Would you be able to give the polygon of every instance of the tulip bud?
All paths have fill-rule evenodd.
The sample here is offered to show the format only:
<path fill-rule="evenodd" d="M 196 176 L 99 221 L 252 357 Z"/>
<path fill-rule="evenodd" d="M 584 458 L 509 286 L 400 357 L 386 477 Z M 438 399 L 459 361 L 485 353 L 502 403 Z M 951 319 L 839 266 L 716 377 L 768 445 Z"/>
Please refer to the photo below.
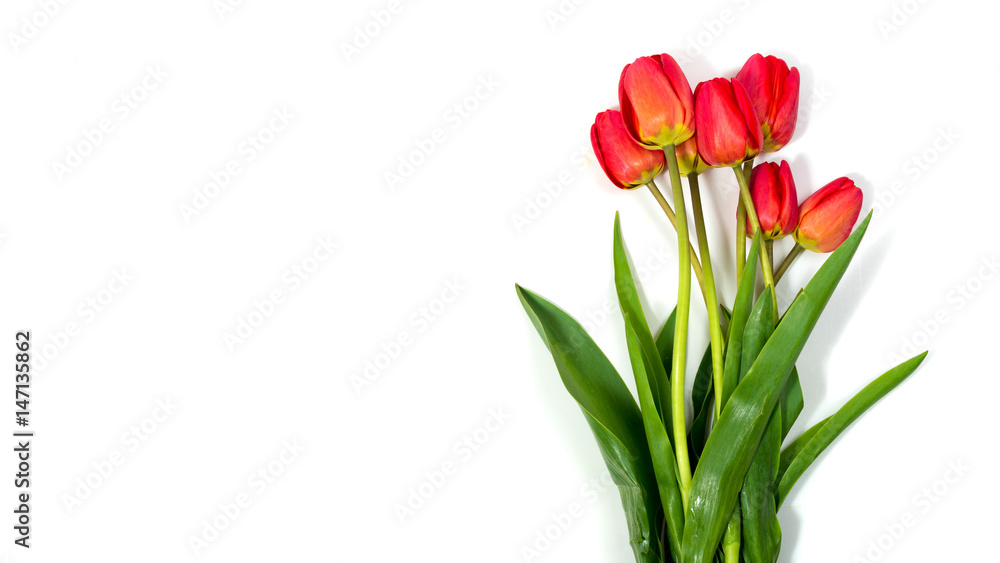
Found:
<path fill-rule="evenodd" d="M 734 79 L 744 86 L 752 102 L 761 124 L 764 138 L 762 152 L 775 152 L 789 142 L 794 132 L 797 120 L 800 84 L 800 76 L 797 68 L 789 68 L 785 60 L 772 56 L 764 57 L 755 53 L 744 65 Z"/>
<path fill-rule="evenodd" d="M 750 181 L 749 191 L 759 220 L 763 240 L 780 239 L 792 233 L 796 228 L 799 218 L 798 198 L 789 165 L 785 160 L 780 163 L 765 162 L 754 167 Z M 747 225 L 747 235 L 753 237 L 752 229 L 748 220 Z"/>
<path fill-rule="evenodd" d="M 639 58 L 633 63 L 624 67 L 619 84 L 619 100 L 624 120 L 630 134 L 639 144 L 651 149 L 680 144 L 694 135 L 694 111 L 692 90 L 680 67 L 670 55 L 663 54 Z"/>
<path fill-rule="evenodd" d="M 609 179 L 619 188 L 630 189 L 646 184 L 658 175 L 665 167 L 665 159 L 662 150 L 648 150 L 634 141 L 626 129 L 621 112 L 613 110 L 608 110 L 597 115 L 591 129 L 591 142 L 598 161 Z"/>
<path fill-rule="evenodd" d="M 690 139 L 676 146 L 675 150 L 678 162 L 679 173 L 684 177 L 692 173 L 701 174 L 709 169 L 708 164 L 702 159 L 698 153 L 696 138 L 692 136 Z"/>
<path fill-rule="evenodd" d="M 809 250 L 822 253 L 831 252 L 840 246 L 848 237 L 859 216 L 862 204 L 863 194 L 849 178 L 843 177 L 831 182 L 813 194 L 799 206 L 799 223 L 793 235 L 799 245 Z"/>
<path fill-rule="evenodd" d="M 715 167 L 731 167 L 753 158 L 758 154 L 763 141 L 761 127 L 749 96 L 741 84 L 722 78 L 717 78 L 699 84 L 694 92 L 695 104 L 695 128 L 699 154 L 708 165 Z"/>

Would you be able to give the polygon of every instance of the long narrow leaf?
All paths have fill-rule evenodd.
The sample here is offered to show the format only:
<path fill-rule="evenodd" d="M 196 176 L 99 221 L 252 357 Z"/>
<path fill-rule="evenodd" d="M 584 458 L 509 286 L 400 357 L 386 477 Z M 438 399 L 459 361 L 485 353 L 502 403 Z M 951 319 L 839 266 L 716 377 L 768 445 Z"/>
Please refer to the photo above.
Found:
<path fill-rule="evenodd" d="M 801 385 L 798 374 L 797 369 L 793 367 L 791 374 L 783 389 L 779 400 L 782 422 L 782 432 L 781 437 L 783 441 L 800 414 L 804 405 L 804 400 Z"/>
<path fill-rule="evenodd" d="M 781 544 L 781 530 L 777 515 L 775 492 L 780 454 L 782 424 L 780 409 L 775 408 L 766 427 L 755 456 L 748 470 L 740 496 L 740 503 L 743 519 L 743 539 L 744 559 L 746 563 L 773 563 L 777 560 Z"/>
<path fill-rule="evenodd" d="M 633 454 L 609 430 L 584 410 L 583 413 L 597 441 L 600 451 L 611 476 L 619 491 L 629 533 L 629 543 L 637 563 L 661 563 L 657 551 L 658 543 L 656 533 L 658 533 L 657 516 L 659 499 L 655 490 L 655 483 L 643 485 L 642 469 L 635 466 Z"/>
<path fill-rule="evenodd" d="M 663 504 L 666 529 L 671 552 L 679 557 L 683 530 L 683 505 L 678 483 L 676 459 L 663 422 L 657 414 L 649 378 L 653 365 L 659 363 L 659 358 L 655 355 L 651 358 L 640 342 L 634 320 L 627 313 L 625 319 L 627 344 L 639 397 L 639 402 L 660 498 Z"/>
<path fill-rule="evenodd" d="M 692 425 L 688 433 L 689 449 L 693 471 L 699 458 L 709 431 L 709 423 L 713 409 L 714 402 L 713 393 L 713 380 L 711 346 L 709 345 L 703 356 L 694 380 L 692 391 L 692 402 L 694 409 L 694 415 Z"/>
<path fill-rule="evenodd" d="M 708 345 L 703 356 L 694 380 L 692 391 L 692 403 L 694 407 L 694 414 L 692 426 L 688 434 L 692 465 L 692 472 L 700 456 L 707 438 L 714 407 L 714 387 L 711 351 L 712 346 Z M 725 323 L 722 330 L 725 330 L 731 318 L 730 312 L 724 307 L 720 307 L 721 314 L 720 318 Z"/>
<path fill-rule="evenodd" d="M 822 426 L 794 458 L 782 475 L 777 492 L 777 503 L 781 505 L 799 478 L 811 464 L 838 436 L 848 426 L 869 408 L 901 383 L 918 368 L 926 356 L 926 352 L 904 362 L 885 373 L 867 386 L 850 400 Z"/>
<path fill-rule="evenodd" d="M 747 374 L 774 331 L 774 310 L 773 301 L 765 296 L 759 299 L 752 310 L 743 333 L 743 341 L 740 365 L 740 381 Z"/>
<path fill-rule="evenodd" d="M 713 555 L 737 500 L 742 483 L 784 385 L 802 349 L 855 253 L 871 219 L 870 214 L 856 230 L 827 260 L 807 286 L 798 300 L 791 306 L 743 380 L 733 392 L 708 440 L 692 481 L 683 542 L 683 563 L 707 563 Z"/>
<path fill-rule="evenodd" d="M 729 325 L 727 341 L 727 350 L 725 355 L 722 400 L 722 407 L 724 407 L 737 385 L 740 377 L 743 337 L 743 333 L 753 305 L 754 287 L 756 282 L 757 260 L 760 247 L 760 237 L 758 233 L 753 241 L 743 274 L 740 280 Z"/>
<path fill-rule="evenodd" d="M 652 336 L 638 296 L 637 288 L 630 268 L 621 233 L 619 216 L 616 212 L 614 225 L 613 248 L 614 276 L 619 303 L 623 316 L 631 317 L 635 326 L 640 343 L 645 350 L 656 350 L 657 346 Z M 656 363 L 649 375 L 649 382 L 656 411 L 665 423 L 668 431 L 668 436 L 672 435 L 670 388 L 668 376 L 662 364 Z"/>
<path fill-rule="evenodd" d="M 550 352 L 565 386 L 582 410 L 594 434 L 613 480 L 619 488 L 634 553 L 638 563 L 654 563 L 658 561 L 658 515 L 660 500 L 640 411 L 627 387 L 616 370 L 579 323 L 559 308 L 534 293 L 517 286 L 517 294 L 529 317 Z"/>
<path fill-rule="evenodd" d="M 778 477 L 779 482 L 790 464 L 795 458 L 808 444 L 808 443 L 822 428 L 833 416 L 830 416 L 811 427 L 782 451 Z"/>
<path fill-rule="evenodd" d="M 775 563 L 781 542 L 781 530 L 776 514 L 774 492 L 779 464 L 782 426 L 780 409 L 776 408 L 772 413 L 761 440 L 747 473 L 740 493 L 739 504 L 742 520 L 743 553 L 747 563 Z M 750 369 L 773 332 L 775 323 L 774 302 L 768 295 L 758 300 L 751 313 L 744 331 L 741 365 L 741 380 Z"/>
<path fill-rule="evenodd" d="M 675 323 L 676 319 L 676 307 L 675 307 L 661 328 L 656 337 L 656 346 L 665 370 L 669 378 L 672 367 L 672 361 Z"/>

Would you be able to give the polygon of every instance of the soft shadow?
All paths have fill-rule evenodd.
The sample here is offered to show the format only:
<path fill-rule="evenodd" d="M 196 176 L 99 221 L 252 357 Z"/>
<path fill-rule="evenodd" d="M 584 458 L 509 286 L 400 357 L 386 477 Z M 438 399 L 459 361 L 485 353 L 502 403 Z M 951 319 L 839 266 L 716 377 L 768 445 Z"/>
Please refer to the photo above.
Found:
<path fill-rule="evenodd" d="M 779 512 L 779 519 L 781 527 L 781 549 L 779 553 L 778 563 L 792 563 L 792 553 L 799 540 L 801 523 L 801 518 L 797 511 L 787 509 Z"/>
<path fill-rule="evenodd" d="M 792 142 L 808 130 L 812 119 L 813 94 L 815 90 L 815 76 L 811 68 L 800 64 L 796 56 L 790 52 L 782 51 L 774 51 L 763 55 L 771 54 L 784 60 L 790 67 L 794 67 L 799 70 L 800 78 L 799 113 L 796 124 L 796 128 L 792 138 Z"/>
<path fill-rule="evenodd" d="M 816 366 L 825 366 L 833 353 L 845 354 L 849 352 L 835 344 L 846 331 L 857 311 L 863 296 L 870 288 L 872 280 L 876 278 L 890 247 L 891 235 L 887 233 L 873 239 L 867 237 L 875 235 L 870 231 L 863 242 L 859 251 L 827 306 L 807 345 L 808 357 L 799 363 L 800 378 L 809 395 L 823 397 L 826 391 L 826 378 Z M 805 420 L 816 420 L 823 415 L 816 412 L 816 402 L 807 401 L 800 416 Z"/>

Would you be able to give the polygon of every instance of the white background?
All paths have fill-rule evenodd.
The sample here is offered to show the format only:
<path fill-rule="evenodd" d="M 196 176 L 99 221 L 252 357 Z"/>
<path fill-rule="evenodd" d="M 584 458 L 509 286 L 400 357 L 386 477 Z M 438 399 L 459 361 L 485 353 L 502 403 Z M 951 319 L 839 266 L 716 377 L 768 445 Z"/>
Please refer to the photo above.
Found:
<path fill-rule="evenodd" d="M 996 531 L 995 350 L 999 280 L 984 264 L 997 258 L 996 230 L 997 8 L 992 3 L 896 0 L 805 3 L 786 0 L 515 2 L 401 1 L 329 2 L 249 0 L 221 14 L 216 2 L 67 2 L 47 17 L 38 0 L 7 0 L 0 11 L 0 195 L 2 347 L 12 368 L 14 331 L 32 329 L 36 360 L 32 407 L 32 531 L 30 552 L 13 545 L 14 454 L 2 456 L 4 554 L 12 561 L 470 561 L 527 561 L 523 546 L 541 546 L 542 561 L 632 561 L 618 494 L 599 485 L 605 470 L 587 427 L 514 295 L 518 282 L 593 324 L 593 336 L 632 382 L 611 280 L 611 225 L 617 209 L 655 330 L 676 298 L 675 238 L 648 193 L 616 190 L 590 155 L 588 131 L 595 113 L 614 106 L 621 67 L 639 56 L 667 52 L 679 58 L 691 82 L 731 75 L 755 52 L 780 55 L 802 71 L 801 117 L 793 142 L 772 158 L 789 159 L 802 197 L 841 174 L 853 177 L 879 215 L 799 363 L 807 403 L 792 436 L 825 417 L 916 343 L 933 351 L 919 372 L 848 430 L 804 477 L 780 514 L 785 536 L 781 561 L 844 562 L 862 560 L 881 538 L 886 562 L 981 560 Z M 727 171 L 714 171 L 703 182 L 723 299 L 732 300 L 735 185 Z M 779 297 L 785 305 L 823 260 L 810 254 L 795 264 Z M 455 468 L 413 514 L 399 517 L 411 494 L 444 467 Z M 697 293 L 690 355 L 695 363 L 708 340 Z M 190 542 L 215 520 L 227 527 L 196 554 Z M 239 170 L 220 191 L 206 187 L 232 160 Z M 239 346 L 225 343 L 243 320 L 257 325 Z M 360 391 L 352 382 L 371 360 L 382 366 Z M 67 171 L 53 169 L 80 145 L 88 155 Z M 2 424 L 14 431 L 11 374 Z M 914 520 L 898 539 L 884 535 L 908 513 Z M 951 462 L 969 468 L 938 492 Z M 567 531 L 548 527 L 577 503 Z M 245 505 L 233 519 L 221 511 L 243 493 Z M 248 136 L 270 141 L 249 159 Z M 112 129 L 88 150 L 103 119 Z M 262 468 L 278 475 L 267 482 L 250 477 Z M 313 270 L 293 282 L 295 266 Z M 420 141 L 434 153 L 413 156 Z M 327 254 L 318 238 L 338 245 Z M 177 406 L 166 415 L 157 400 Z"/>

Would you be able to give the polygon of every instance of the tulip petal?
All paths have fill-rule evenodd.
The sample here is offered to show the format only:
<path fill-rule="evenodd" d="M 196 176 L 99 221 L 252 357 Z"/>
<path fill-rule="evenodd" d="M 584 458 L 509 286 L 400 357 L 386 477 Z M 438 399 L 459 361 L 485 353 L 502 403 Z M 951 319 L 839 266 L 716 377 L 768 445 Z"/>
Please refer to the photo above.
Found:
<path fill-rule="evenodd" d="M 624 189 L 631 189 L 646 183 L 651 180 L 662 171 L 665 161 L 663 153 L 659 150 L 649 150 L 636 143 L 627 130 L 622 112 L 608 110 L 597 115 L 591 130 L 591 139 L 595 154 L 604 172 L 617 187 Z"/>
<path fill-rule="evenodd" d="M 810 211 L 808 225 L 817 228 L 822 228 L 821 232 L 813 233 L 819 236 L 813 237 L 806 232 L 806 236 L 817 241 L 816 249 L 820 252 L 830 252 L 840 246 L 849 236 L 859 216 L 862 199 L 862 192 L 857 188 L 838 191 L 824 200 L 824 205 L 819 206 Z"/>
<path fill-rule="evenodd" d="M 780 191 L 779 182 L 778 166 L 771 162 L 765 162 L 754 168 L 751 175 L 750 184 L 751 198 L 755 208 L 762 233 L 765 239 L 773 238 L 780 230 L 779 217 L 781 210 L 781 202 L 778 196 Z M 747 230 L 751 235 L 753 231 Z"/>
<path fill-rule="evenodd" d="M 763 120 L 767 116 L 772 92 L 772 84 L 771 69 L 764 57 L 759 54 L 753 54 L 746 62 L 735 78 L 743 85 L 751 99 L 758 117 Z"/>
<path fill-rule="evenodd" d="M 619 84 L 619 100 L 631 135 L 641 144 L 649 148 L 660 148 L 668 145 L 681 143 L 691 137 L 693 125 L 691 111 L 693 100 L 688 83 L 676 62 L 668 55 L 658 55 L 651 57 L 641 57 L 624 69 Z"/>
<path fill-rule="evenodd" d="M 797 68 L 792 68 L 788 73 L 776 94 L 770 114 L 769 121 L 771 126 L 768 138 L 765 143 L 765 151 L 773 152 L 779 149 L 789 142 L 794 133 L 797 121 L 800 86 L 800 75 Z"/>
<path fill-rule="evenodd" d="M 591 140 L 593 149 L 596 157 L 602 169 L 611 182 L 618 188 L 626 189 L 626 187 L 619 182 L 611 171 L 607 167 L 600 140 L 599 130 L 596 120 L 591 129 Z M 600 114 L 597 118 L 600 119 Z"/>
<path fill-rule="evenodd" d="M 732 89 L 727 80 L 719 78 L 699 84 L 695 98 L 695 131 L 699 153 L 708 164 L 716 167 L 731 166 L 743 161 L 745 157 L 747 129 L 745 121 L 732 94 Z"/>
<path fill-rule="evenodd" d="M 781 161 L 779 169 L 779 178 L 781 206 L 781 212 L 778 219 L 780 226 L 780 230 L 776 233 L 775 238 L 781 238 L 790 234 L 796 229 L 799 217 L 799 213 L 797 192 L 791 172 L 790 167 L 786 161 Z"/>
<path fill-rule="evenodd" d="M 744 121 L 747 139 L 744 160 L 756 156 L 763 145 L 763 135 L 761 125 L 751 100 L 744 87 L 738 82 L 731 82 L 734 96 Z"/>

